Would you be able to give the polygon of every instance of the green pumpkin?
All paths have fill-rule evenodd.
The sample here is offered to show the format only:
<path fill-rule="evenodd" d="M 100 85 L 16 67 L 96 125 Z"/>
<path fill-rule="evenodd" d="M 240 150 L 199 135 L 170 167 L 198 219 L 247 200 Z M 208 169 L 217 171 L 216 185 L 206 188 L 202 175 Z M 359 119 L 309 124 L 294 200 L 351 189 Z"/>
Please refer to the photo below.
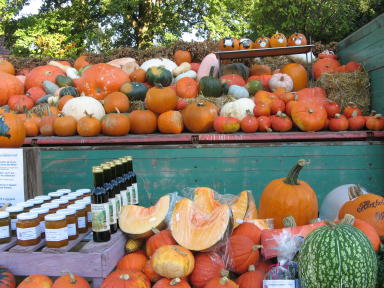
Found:
<path fill-rule="evenodd" d="M 224 65 L 221 69 L 221 71 L 220 76 L 224 75 L 233 74 L 237 74 L 243 77 L 243 79 L 248 79 L 249 77 L 249 68 L 245 65 L 241 63 L 232 63 L 230 64 Z"/>
<path fill-rule="evenodd" d="M 62 89 L 61 88 L 59 95 L 61 97 L 63 97 L 65 95 L 72 95 L 74 97 L 78 97 L 79 95 L 78 90 L 74 87 L 66 87 Z"/>
<path fill-rule="evenodd" d="M 156 84 L 160 84 L 164 87 L 169 86 L 172 82 L 173 78 L 171 72 L 165 68 L 161 66 L 157 67 L 151 67 L 147 70 L 146 75 L 147 80 L 150 84 L 154 85 Z"/>
<path fill-rule="evenodd" d="M 56 84 L 60 85 L 59 86 L 59 87 L 63 87 L 72 86 L 74 85 L 74 83 L 72 79 L 66 76 L 60 75 L 59 74 L 56 78 Z"/>
<path fill-rule="evenodd" d="M 129 97 L 130 100 L 135 101 L 139 100 L 144 101 L 148 88 L 145 84 L 137 82 L 124 82 L 120 88 L 120 91 Z"/>
<path fill-rule="evenodd" d="M 43 87 L 46 93 L 49 94 L 54 94 L 56 90 L 58 90 L 60 87 L 54 83 L 50 81 L 46 80 L 44 81 L 43 82 Z"/>
<path fill-rule="evenodd" d="M 51 94 L 47 94 L 39 98 L 36 102 L 36 104 L 44 103 L 48 103 L 47 102 L 49 98 L 55 96 Z"/>
<path fill-rule="evenodd" d="M 328 221 L 325 226 L 320 227 L 309 234 L 305 240 L 298 257 L 299 271 L 299 276 L 302 288 L 337 288 L 341 287 L 350 288 L 375 288 L 378 269 L 376 255 L 369 240 L 363 232 L 351 225 L 342 223 L 336 224 Z"/>
<path fill-rule="evenodd" d="M 199 84 L 200 88 L 200 92 L 206 97 L 219 97 L 222 95 L 223 91 L 223 85 L 220 80 L 216 78 L 213 76 L 214 70 L 214 66 L 212 66 L 210 70 L 210 72 L 209 76 L 202 77 Z"/>
<path fill-rule="evenodd" d="M 261 90 L 263 90 L 263 86 L 261 82 L 262 81 L 256 80 L 252 80 L 248 82 L 245 87 L 246 87 L 250 95 L 252 96 L 257 92 Z"/>

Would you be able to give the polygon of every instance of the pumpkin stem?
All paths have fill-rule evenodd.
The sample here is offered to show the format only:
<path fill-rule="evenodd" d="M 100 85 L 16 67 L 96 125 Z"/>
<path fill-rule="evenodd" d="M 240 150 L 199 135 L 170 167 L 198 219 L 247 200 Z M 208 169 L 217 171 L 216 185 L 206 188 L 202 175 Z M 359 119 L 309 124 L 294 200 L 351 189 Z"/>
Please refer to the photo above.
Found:
<path fill-rule="evenodd" d="M 325 220 L 325 224 L 329 227 L 335 229 L 337 226 L 338 225 L 334 222 L 329 220 Z"/>
<path fill-rule="evenodd" d="M 159 231 L 156 227 L 152 227 L 154 228 L 151 228 L 152 232 L 156 234 L 159 234 L 160 233 L 160 229 Z"/>
<path fill-rule="evenodd" d="M 200 102 L 196 104 L 198 105 L 196 106 L 201 107 L 202 107 L 206 105 L 202 102 Z"/>
<path fill-rule="evenodd" d="M 119 278 L 123 280 L 129 280 L 130 278 L 129 274 L 121 274 Z"/>
<path fill-rule="evenodd" d="M 341 114 L 337 113 L 335 114 L 335 118 L 339 119 L 341 116 Z"/>
<path fill-rule="evenodd" d="M 290 171 L 284 181 L 284 183 L 291 185 L 299 185 L 298 180 L 298 176 L 302 168 L 310 163 L 310 161 L 307 161 L 303 159 L 299 159 L 297 163 Z"/>
<path fill-rule="evenodd" d="M 115 106 L 115 110 L 119 115 L 121 113 L 119 109 L 116 107 Z"/>
<path fill-rule="evenodd" d="M 75 275 L 68 270 L 66 270 L 62 272 L 63 275 L 68 274 L 70 278 L 70 284 L 75 284 L 77 283 L 77 279 L 76 279 Z"/>
<path fill-rule="evenodd" d="M 255 265 L 250 265 L 248 268 L 248 272 L 254 272 L 256 270 Z"/>
<path fill-rule="evenodd" d="M 213 74 L 214 74 L 214 70 L 215 66 L 211 66 L 209 74 L 210 77 L 214 77 Z"/>
<path fill-rule="evenodd" d="M 252 249 L 253 251 L 257 251 L 259 249 L 264 247 L 261 245 L 253 245 Z"/>
<path fill-rule="evenodd" d="M 280 82 L 284 81 L 285 78 L 283 74 L 281 77 L 280 75 L 280 80 L 278 81 L 282 81 Z"/>
<path fill-rule="evenodd" d="M 266 132 L 273 132 L 273 130 L 272 129 L 268 127 L 266 130 L 268 131 Z"/>
<path fill-rule="evenodd" d="M 282 219 L 284 227 L 285 228 L 296 227 L 297 225 L 297 224 L 293 216 L 289 216 Z"/>
<path fill-rule="evenodd" d="M 221 277 L 224 277 L 222 278 L 227 277 L 229 276 L 229 271 L 224 269 L 223 268 L 220 272 Z"/>
<path fill-rule="evenodd" d="M 229 279 L 226 277 L 222 277 L 221 279 L 220 277 L 219 283 L 220 285 L 225 286 Z"/>
<path fill-rule="evenodd" d="M 356 185 L 349 187 L 348 191 L 349 199 L 352 200 L 364 194 L 363 193 L 363 192 L 360 186 L 359 185 Z"/>
<path fill-rule="evenodd" d="M 169 284 L 172 286 L 174 286 L 180 283 L 181 281 L 181 279 L 179 278 L 175 278 L 171 280 Z"/>
<path fill-rule="evenodd" d="M 340 223 L 343 224 L 347 224 L 353 226 L 355 221 L 355 217 L 354 216 L 349 214 L 345 214 L 344 217 Z"/>
<path fill-rule="evenodd" d="M 155 82 L 154 85 L 155 87 L 160 89 L 164 88 L 162 84 L 160 83 Z"/>

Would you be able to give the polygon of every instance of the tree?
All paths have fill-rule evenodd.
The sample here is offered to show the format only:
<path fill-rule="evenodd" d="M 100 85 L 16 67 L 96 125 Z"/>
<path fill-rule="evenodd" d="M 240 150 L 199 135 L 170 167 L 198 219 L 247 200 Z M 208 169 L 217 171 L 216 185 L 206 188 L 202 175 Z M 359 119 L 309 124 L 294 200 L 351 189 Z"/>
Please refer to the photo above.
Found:
<path fill-rule="evenodd" d="M 9 0 L 0 0 L 0 35 L 4 35 L 4 26 L 16 16 L 23 7 L 29 3 L 29 1 L 25 0 L 19 0 L 15 1 Z"/>

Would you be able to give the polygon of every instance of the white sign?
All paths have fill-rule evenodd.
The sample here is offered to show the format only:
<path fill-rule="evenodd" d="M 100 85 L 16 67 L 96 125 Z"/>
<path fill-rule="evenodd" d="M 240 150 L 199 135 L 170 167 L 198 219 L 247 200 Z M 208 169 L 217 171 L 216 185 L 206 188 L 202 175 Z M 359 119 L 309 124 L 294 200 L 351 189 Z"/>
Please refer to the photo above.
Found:
<path fill-rule="evenodd" d="M 296 280 L 263 280 L 263 288 L 293 288 L 297 287 L 295 281 Z"/>
<path fill-rule="evenodd" d="M 0 207 L 8 203 L 11 204 L 15 204 L 24 201 L 24 182 L 23 159 L 23 149 L 0 149 Z"/>

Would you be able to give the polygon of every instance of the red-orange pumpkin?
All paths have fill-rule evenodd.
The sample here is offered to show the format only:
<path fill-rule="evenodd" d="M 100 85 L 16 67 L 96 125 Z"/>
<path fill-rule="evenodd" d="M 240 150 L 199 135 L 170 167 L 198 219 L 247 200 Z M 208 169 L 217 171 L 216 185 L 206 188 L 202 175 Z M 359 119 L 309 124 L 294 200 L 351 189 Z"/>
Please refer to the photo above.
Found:
<path fill-rule="evenodd" d="M 250 265 L 248 269 L 248 271 L 243 274 L 238 278 L 237 278 L 236 282 L 239 286 L 239 288 L 261 288 L 263 287 L 264 273 L 258 270 L 256 270 L 254 265 Z"/>
<path fill-rule="evenodd" d="M 54 134 L 58 136 L 72 136 L 76 134 L 77 126 L 77 122 L 75 118 L 69 115 L 65 116 L 59 117 L 57 117 L 54 122 L 53 125 Z"/>
<path fill-rule="evenodd" d="M 239 288 L 239 287 L 235 282 L 231 280 L 226 276 L 222 277 L 216 278 L 210 280 L 204 287 L 205 288 Z"/>
<path fill-rule="evenodd" d="M 205 101 L 200 102 L 196 102 L 188 104 L 186 108 L 182 110 L 182 114 L 185 127 L 191 132 L 196 133 L 204 133 L 209 132 L 213 130 L 213 126 L 214 120 L 218 115 L 218 109 L 216 105 L 211 102 Z"/>
<path fill-rule="evenodd" d="M 64 275 L 57 278 L 53 284 L 52 288 L 90 288 L 90 286 L 88 282 L 84 278 L 70 272 L 69 272 Z"/>
<path fill-rule="evenodd" d="M 156 229 L 154 229 L 154 235 L 153 235 L 147 240 L 146 245 L 146 253 L 148 257 L 152 256 L 157 249 L 162 246 L 167 245 L 174 245 L 177 243 L 176 242 L 172 236 L 171 232 L 167 229 L 160 231 Z"/>
<path fill-rule="evenodd" d="M 271 67 L 267 65 L 257 64 L 253 64 L 251 67 L 251 75 L 271 75 L 272 73 Z"/>
<path fill-rule="evenodd" d="M 34 104 L 34 100 L 26 95 L 22 94 L 23 95 L 12 95 L 8 100 L 8 105 L 10 108 L 12 110 L 16 112 L 21 113 L 25 111 L 25 110 L 29 110 L 33 108 Z"/>
<path fill-rule="evenodd" d="M 250 76 L 247 80 L 247 82 L 249 82 L 253 80 L 257 80 L 261 82 L 263 86 L 264 90 L 269 90 L 269 80 L 271 79 L 272 75 L 268 74 L 263 74 L 265 75 L 256 75 Z"/>
<path fill-rule="evenodd" d="M 238 74 L 228 74 L 220 77 L 220 79 L 222 83 L 226 83 L 230 86 L 232 85 L 245 86 L 246 83 L 245 82 L 242 76 Z"/>
<path fill-rule="evenodd" d="M 250 265 L 257 265 L 259 258 L 259 248 L 262 246 L 257 245 L 253 240 L 246 236 L 240 235 L 232 235 L 229 239 L 228 244 L 229 260 L 229 264 L 230 270 L 238 274 L 245 273 Z"/>
<path fill-rule="evenodd" d="M 324 126 L 327 118 L 327 113 L 324 107 L 315 102 L 304 102 L 300 101 L 295 103 L 292 108 L 291 112 L 291 116 L 293 121 L 300 130 L 308 132 L 309 131 L 317 131 L 321 130 Z"/>
<path fill-rule="evenodd" d="M 11 74 L 0 72 L 0 106 L 6 105 L 8 102 L 9 97 L 13 95 L 23 94 L 24 92 L 24 87 L 20 80 Z"/>
<path fill-rule="evenodd" d="M 5 148 L 14 148 L 21 147 L 23 144 L 26 136 L 26 132 L 23 121 L 18 118 L 16 114 L 10 113 L 0 114 L 0 147 Z"/>
<path fill-rule="evenodd" d="M 312 71 L 314 75 L 314 78 L 317 79 L 324 73 L 331 73 L 335 72 L 335 69 L 341 65 L 340 62 L 334 59 L 328 58 L 324 58 L 326 59 L 320 59 L 318 60 L 313 64 Z"/>
<path fill-rule="evenodd" d="M 191 288 L 191 287 L 186 280 L 178 278 L 170 279 L 166 278 L 162 278 L 153 285 L 153 288 Z"/>
<path fill-rule="evenodd" d="M 147 260 L 148 260 L 146 256 L 141 253 L 136 252 L 125 255 L 119 261 L 117 265 L 117 270 L 124 270 L 141 271 L 143 270 L 146 264 Z"/>
<path fill-rule="evenodd" d="M 259 244 L 260 242 L 260 238 L 261 232 L 260 228 L 255 225 L 252 223 L 245 222 L 236 227 L 236 228 L 232 233 L 232 235 L 240 235 L 245 236 L 251 239 L 255 244 Z"/>
<path fill-rule="evenodd" d="M 0 266 L 0 287 L 3 288 L 14 288 L 16 287 L 16 283 L 14 275 L 4 266 Z"/>
<path fill-rule="evenodd" d="M 176 64 L 179 65 L 185 62 L 190 63 L 192 62 L 192 56 L 190 52 L 186 50 L 176 50 L 173 56 Z"/>
<path fill-rule="evenodd" d="M 123 288 L 121 287 L 128 288 L 150 288 L 151 284 L 148 278 L 143 273 L 138 271 L 124 270 L 118 270 L 109 274 L 104 280 L 100 288 Z"/>
<path fill-rule="evenodd" d="M 224 261 L 220 255 L 214 252 L 207 253 L 200 253 L 195 256 L 195 266 L 193 271 L 189 278 L 192 285 L 198 288 L 202 288 L 212 279 L 217 278 L 221 276 L 221 272 L 225 269 L 225 265 Z"/>
<path fill-rule="evenodd" d="M 52 280 L 47 276 L 45 275 L 37 274 L 33 274 L 35 275 L 30 275 L 21 282 L 17 287 L 18 288 L 51 288 L 53 284 Z"/>
<path fill-rule="evenodd" d="M 26 95 L 32 98 L 35 102 L 45 95 L 46 95 L 46 92 L 40 87 L 33 87 L 27 90 Z"/>
<path fill-rule="evenodd" d="M 185 77 L 181 79 L 176 83 L 176 93 L 178 97 L 185 98 L 193 98 L 197 97 L 199 90 L 199 84 L 197 81 L 190 77 Z"/>
<path fill-rule="evenodd" d="M 124 114 L 120 113 L 111 113 L 104 116 L 101 122 L 101 129 L 103 134 L 110 136 L 123 136 L 129 133 L 130 129 L 130 120 L 128 116 Z"/>
<path fill-rule="evenodd" d="M 134 133 L 135 134 L 149 134 L 154 132 L 157 128 L 157 118 L 156 114 L 149 110 L 134 110 L 129 114 L 129 118 L 131 126 L 130 132 Z"/>
<path fill-rule="evenodd" d="M 64 71 L 57 67 L 52 65 L 45 65 L 43 66 L 39 66 L 31 70 L 31 72 L 26 76 L 25 83 L 25 89 L 27 90 L 33 87 L 39 87 L 43 88 L 43 81 L 47 80 L 52 82 L 55 83 L 57 75 L 61 75 L 65 76 L 65 75 Z"/>
<path fill-rule="evenodd" d="M 328 101 L 326 92 L 323 88 L 319 87 L 315 87 L 311 88 L 305 88 L 298 91 L 297 91 L 296 95 L 295 100 L 299 101 L 310 102 L 316 102 L 320 104 L 325 106 L 325 105 Z"/>
<path fill-rule="evenodd" d="M 160 275 L 155 272 L 151 264 L 151 262 L 152 261 L 148 260 L 145 265 L 143 269 L 143 273 L 147 276 L 149 280 L 153 283 L 157 281 L 162 278 Z"/>
<path fill-rule="evenodd" d="M 176 93 L 172 88 L 168 87 L 160 87 L 156 86 L 149 89 L 148 90 L 145 99 L 145 104 L 148 109 L 155 113 L 160 114 L 175 109 L 177 102 L 177 97 Z"/>
<path fill-rule="evenodd" d="M 78 71 L 79 70 L 85 66 L 90 65 L 90 62 L 88 62 L 88 56 L 86 55 L 82 55 L 80 56 L 75 60 L 74 65 L 74 69 L 75 67 Z"/>
<path fill-rule="evenodd" d="M 57 118 L 57 115 L 49 115 L 41 118 L 41 120 L 39 128 L 40 134 L 42 134 L 44 136 L 53 136 L 54 134 L 54 123 Z"/>

